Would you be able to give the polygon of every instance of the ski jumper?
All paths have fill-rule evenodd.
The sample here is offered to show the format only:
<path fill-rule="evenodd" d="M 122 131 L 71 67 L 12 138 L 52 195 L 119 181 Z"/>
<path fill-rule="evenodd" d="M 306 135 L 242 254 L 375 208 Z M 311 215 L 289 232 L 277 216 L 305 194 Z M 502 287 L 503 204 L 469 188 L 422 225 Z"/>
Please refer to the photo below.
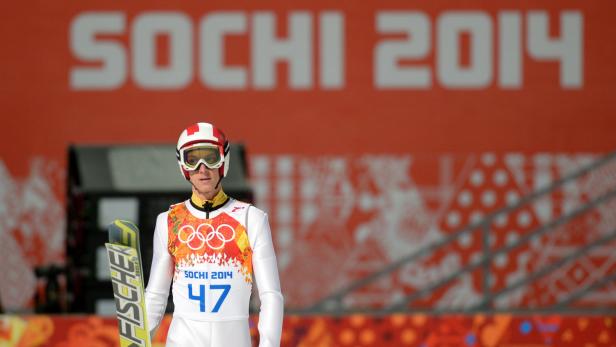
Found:
<path fill-rule="evenodd" d="M 170 286 L 173 282 L 172 288 L 174 308 L 173 317 L 167 336 L 167 346 L 220 346 L 249 347 L 251 343 L 248 321 L 249 304 L 253 278 L 256 282 L 261 303 L 258 328 L 261 347 L 279 346 L 282 326 L 283 308 L 283 297 L 281 293 L 276 258 L 271 237 L 271 233 L 266 213 L 246 203 L 230 198 L 221 190 L 212 201 L 206 201 L 204 207 L 199 207 L 200 200 L 194 196 L 190 200 L 171 206 L 169 211 L 160 214 L 157 219 L 154 235 L 154 245 L 151 271 L 145 295 L 148 322 L 152 335 L 157 328 L 165 311 Z"/>

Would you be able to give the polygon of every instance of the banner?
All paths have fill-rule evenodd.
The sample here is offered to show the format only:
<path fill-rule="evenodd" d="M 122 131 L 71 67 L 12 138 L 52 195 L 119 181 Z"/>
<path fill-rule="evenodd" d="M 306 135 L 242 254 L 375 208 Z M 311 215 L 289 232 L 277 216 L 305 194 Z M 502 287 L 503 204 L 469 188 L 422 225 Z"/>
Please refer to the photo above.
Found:
<path fill-rule="evenodd" d="M 613 346 L 616 339 L 614 331 L 615 317 L 541 315 L 523 316 L 505 314 L 490 316 L 479 315 L 434 317 L 422 315 L 399 315 L 378 317 L 355 315 L 336 318 L 319 316 L 287 316 L 283 323 L 281 346 L 288 347 L 319 346 L 323 347 L 352 346 L 422 346 L 426 347 L 451 346 L 485 347 L 506 346 L 528 347 L 547 346 L 578 346 L 592 344 L 598 346 Z M 33 347 L 41 346 L 60 347 L 94 346 L 99 347 L 119 345 L 118 329 L 114 319 L 91 316 L 3 316 L 0 321 L 0 346 Z M 164 346 L 172 316 L 165 316 L 154 338 L 153 346 Z M 250 317 L 250 330 L 254 346 L 258 344 L 257 316 Z"/>
<path fill-rule="evenodd" d="M 476 1 L 461 3 L 454 1 L 419 2 L 395 1 L 336 2 L 316 1 L 297 3 L 274 1 L 249 2 L 189 1 L 174 5 L 159 1 L 64 3 L 9 2 L 2 5 L 4 50 L 1 59 L 4 136 L 1 156 L 15 174 L 26 175 L 29 157 L 39 154 L 63 163 L 67 143 L 113 143 L 174 142 L 182 128 L 199 119 L 214 122 L 227 132 L 232 140 L 244 140 L 252 153 L 349 153 L 466 152 L 516 150 L 525 151 L 607 151 L 613 149 L 613 94 L 616 69 L 613 65 L 616 49 L 610 43 L 615 30 L 611 25 L 614 4 L 605 1 L 515 2 Z"/>

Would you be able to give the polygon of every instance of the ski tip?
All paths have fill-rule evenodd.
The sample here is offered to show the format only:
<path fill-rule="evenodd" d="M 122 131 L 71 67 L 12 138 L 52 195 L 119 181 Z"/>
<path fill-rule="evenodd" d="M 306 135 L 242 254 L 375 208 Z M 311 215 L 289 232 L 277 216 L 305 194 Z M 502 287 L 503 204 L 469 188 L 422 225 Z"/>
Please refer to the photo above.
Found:
<path fill-rule="evenodd" d="M 121 220 L 114 220 L 108 227 L 108 236 L 111 243 L 126 245 L 132 247 L 139 247 L 139 230 L 137 226 L 133 223 L 129 221 Z"/>
<path fill-rule="evenodd" d="M 137 232 L 139 231 L 138 227 L 133 223 L 129 221 L 116 219 L 118 220 L 114 220 L 109 226 L 108 229 L 114 228 L 114 227 L 126 230 L 126 229 Z"/>

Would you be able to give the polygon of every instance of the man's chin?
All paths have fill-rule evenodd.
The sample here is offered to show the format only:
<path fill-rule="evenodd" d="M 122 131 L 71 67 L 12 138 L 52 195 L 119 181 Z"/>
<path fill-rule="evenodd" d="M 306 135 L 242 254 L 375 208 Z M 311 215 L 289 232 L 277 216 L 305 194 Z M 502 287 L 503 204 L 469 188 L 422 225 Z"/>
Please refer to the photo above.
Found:
<path fill-rule="evenodd" d="M 208 183 L 206 184 L 201 184 L 197 186 L 197 190 L 204 193 L 208 193 L 214 191 L 214 184 Z"/>
<path fill-rule="evenodd" d="M 192 184 L 195 189 L 200 193 L 202 194 L 206 194 L 211 192 L 215 190 L 214 185 L 214 183 L 210 181 L 206 181 L 208 182 L 200 182 L 194 183 Z"/>

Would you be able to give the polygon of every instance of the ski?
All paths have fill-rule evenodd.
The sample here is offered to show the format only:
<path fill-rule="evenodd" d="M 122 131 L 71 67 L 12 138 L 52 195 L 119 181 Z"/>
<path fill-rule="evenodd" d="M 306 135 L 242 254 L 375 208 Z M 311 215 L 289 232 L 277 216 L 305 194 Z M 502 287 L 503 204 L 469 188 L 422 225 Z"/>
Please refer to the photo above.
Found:
<path fill-rule="evenodd" d="M 142 263 L 139 242 L 139 230 L 133 223 L 121 220 L 116 220 L 108 226 L 109 243 L 105 244 L 109 261 L 112 285 L 114 294 L 120 337 L 120 347 L 151 347 L 151 344 L 146 314 Z"/>

